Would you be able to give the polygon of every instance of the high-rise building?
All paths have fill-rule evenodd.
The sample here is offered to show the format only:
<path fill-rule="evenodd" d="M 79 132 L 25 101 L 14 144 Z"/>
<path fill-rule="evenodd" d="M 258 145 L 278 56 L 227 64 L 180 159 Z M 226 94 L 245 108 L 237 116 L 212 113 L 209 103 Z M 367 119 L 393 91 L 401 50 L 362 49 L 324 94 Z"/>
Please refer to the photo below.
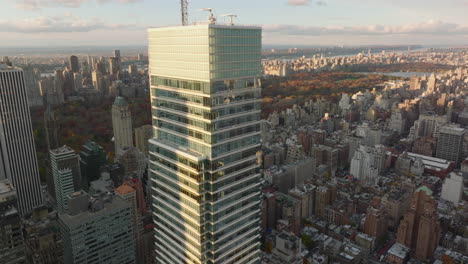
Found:
<path fill-rule="evenodd" d="M 23 72 L 21 69 L 0 64 L 0 102 L 1 110 L 0 114 L 1 118 L 0 127 L 0 157 L 0 179 L 9 179 L 11 183 L 15 188 L 18 196 L 18 204 L 19 210 L 22 215 L 29 213 L 36 207 L 40 206 L 43 202 L 35 147 L 32 127 Z"/>
<path fill-rule="evenodd" d="M 116 49 L 115 51 L 114 49 L 114 57 L 119 58 L 120 60 L 121 56 L 121 51 Z"/>
<path fill-rule="evenodd" d="M 418 120 L 416 120 L 410 130 L 410 135 L 409 135 L 412 139 L 416 139 L 420 137 L 432 137 L 437 138 L 439 133 L 440 127 L 448 123 L 447 116 L 441 116 L 430 113 L 428 114 L 421 114 Z"/>
<path fill-rule="evenodd" d="M 94 196 L 90 198 L 87 193 L 82 191 L 69 194 L 69 209 L 67 213 L 63 214 L 59 214 L 59 222 L 61 237 L 63 242 L 64 258 L 64 263 L 70 264 L 87 263 L 114 263 L 131 264 L 135 263 L 135 246 L 132 228 L 132 222 L 131 205 L 119 196 L 104 195 L 103 197 L 98 197 Z"/>
<path fill-rule="evenodd" d="M 316 188 L 315 195 L 315 205 L 314 207 L 315 211 L 314 214 L 320 217 L 325 217 L 325 208 L 326 206 L 332 204 L 331 191 L 327 186 L 320 186 Z"/>
<path fill-rule="evenodd" d="M 76 92 L 80 91 L 83 87 L 82 80 L 83 82 L 82 75 L 79 73 L 74 73 L 73 76 L 73 90 Z"/>
<path fill-rule="evenodd" d="M 114 140 L 115 154 L 117 154 L 120 149 L 126 147 L 133 147 L 133 135 L 132 120 L 131 113 L 129 109 L 128 103 L 124 97 L 117 96 L 112 107 L 112 120 L 114 136 Z"/>
<path fill-rule="evenodd" d="M 461 201 L 463 197 L 464 187 L 464 183 L 462 174 L 460 173 L 451 172 L 448 177 L 445 178 L 444 181 L 442 188 L 441 195 L 441 199 L 452 202 L 456 205 Z"/>
<path fill-rule="evenodd" d="M 410 90 L 419 90 L 421 87 L 421 83 L 418 76 L 417 75 L 413 75 L 410 79 Z"/>
<path fill-rule="evenodd" d="M 90 64 L 86 61 L 83 61 L 81 64 L 81 72 L 82 76 L 87 77 L 89 77 L 91 74 L 92 69 L 91 68 Z"/>
<path fill-rule="evenodd" d="M 119 148 L 115 154 L 115 160 L 117 163 L 122 164 L 125 170 L 125 176 L 132 176 L 130 175 L 137 176 L 134 178 L 138 178 L 142 177 L 148 165 L 148 160 L 147 156 L 143 154 L 140 150 L 134 147 L 123 147 Z"/>
<path fill-rule="evenodd" d="M 73 55 L 71 57 L 70 55 L 69 62 L 69 66 L 72 72 L 77 73 L 75 72 L 79 72 L 79 61 L 77 56 Z"/>
<path fill-rule="evenodd" d="M 129 186 L 133 188 L 136 192 L 136 199 L 138 211 L 140 215 L 146 215 L 147 213 L 147 205 L 145 199 L 145 193 L 143 185 L 142 180 L 133 178 L 128 178 L 122 183 Z"/>
<path fill-rule="evenodd" d="M 98 72 L 102 75 L 106 75 L 107 73 L 107 71 L 105 63 L 104 64 L 103 58 L 93 58 L 94 62 L 93 63 L 93 69 Z"/>
<path fill-rule="evenodd" d="M 66 101 L 67 99 L 75 93 L 74 88 L 74 73 L 68 68 L 66 68 L 63 72 L 63 82 L 64 80 L 63 87 L 64 97 Z"/>
<path fill-rule="evenodd" d="M 40 94 L 44 99 L 44 101 L 48 101 L 46 95 L 53 92 L 54 91 L 54 87 L 53 78 L 49 77 L 38 81 L 38 83 Z"/>
<path fill-rule="evenodd" d="M 28 102 L 30 107 L 41 106 L 43 105 L 43 100 L 39 90 L 38 82 L 40 78 L 40 73 L 38 69 L 37 68 L 33 68 L 29 65 L 23 68 L 25 80 L 26 89 L 27 89 L 28 98 Z"/>
<path fill-rule="evenodd" d="M 115 57 L 111 57 L 110 59 L 109 57 L 109 72 L 112 74 L 116 74 L 121 70 L 120 63 L 120 58 Z"/>
<path fill-rule="evenodd" d="M 410 203 L 410 193 L 403 189 L 395 190 L 391 192 L 387 193 L 383 196 L 381 202 L 384 209 L 385 207 L 387 217 L 386 218 L 388 225 L 388 227 L 394 230 L 398 227 L 399 221 L 405 213 Z"/>
<path fill-rule="evenodd" d="M 315 157 L 315 166 L 326 165 L 327 169 L 327 174 L 332 178 L 335 174 L 336 170 L 338 166 L 338 154 L 339 154 L 338 150 L 329 146 L 323 145 L 313 145 L 312 148 L 312 156 Z"/>
<path fill-rule="evenodd" d="M 142 236 L 143 231 L 143 227 L 141 221 L 141 216 L 138 211 L 137 202 L 137 193 L 135 189 L 130 186 L 126 184 L 123 184 L 115 189 L 115 194 L 125 200 L 131 205 L 132 225 L 133 233 L 136 246 L 136 251 L 135 253 L 137 261 L 136 263 L 143 263 L 144 259 L 144 250 Z"/>
<path fill-rule="evenodd" d="M 51 77 L 49 77 L 38 81 L 39 89 L 45 105 L 48 104 L 57 105 L 63 103 L 64 96 L 61 90 L 57 91 L 55 85 L 55 80 Z"/>
<path fill-rule="evenodd" d="M 368 207 L 364 225 L 364 233 L 374 237 L 379 238 L 383 237 L 383 236 L 387 230 L 387 224 L 388 220 L 387 218 L 385 209 L 381 205 L 380 198 L 374 198 L 372 202 L 371 206 Z"/>
<path fill-rule="evenodd" d="M 63 86 L 64 82 L 63 77 L 63 70 L 58 70 L 57 68 L 54 73 L 54 87 L 57 92 L 60 90 L 63 94 Z"/>
<path fill-rule="evenodd" d="M 151 180 L 154 209 L 156 259 L 158 263 L 244 263 L 259 261 L 260 203 L 260 176 L 256 159 L 256 153 L 260 145 L 260 92 L 259 78 L 261 74 L 261 27 L 252 27 L 219 25 L 211 24 L 149 29 L 149 48 L 152 110 L 155 136 L 150 142 L 150 156 Z"/>
<path fill-rule="evenodd" d="M 435 148 L 435 139 L 430 137 L 420 137 L 414 141 L 412 148 L 412 152 L 418 154 L 428 156 L 433 156 L 433 155 Z"/>
<path fill-rule="evenodd" d="M 56 70 L 54 73 L 53 89 L 53 93 L 52 93 L 54 100 L 53 104 L 62 104 L 64 101 L 64 88 L 65 82 L 64 77 L 63 70 Z M 53 102 L 49 101 L 50 102 L 52 103 Z"/>
<path fill-rule="evenodd" d="M 397 109 L 394 109 L 392 112 L 389 124 L 389 129 L 395 131 L 399 134 L 402 134 L 404 131 L 405 133 L 406 125 L 406 120 L 401 110 Z"/>
<path fill-rule="evenodd" d="M 361 145 L 354 155 L 351 163 L 350 174 L 362 181 L 362 184 L 369 185 L 374 185 L 380 172 L 381 172 L 384 167 L 386 156 L 386 152 L 383 145 L 378 145 L 374 147 L 369 147 Z"/>
<path fill-rule="evenodd" d="M 440 128 L 439 135 L 437 140 L 436 155 L 437 158 L 445 159 L 451 161 L 457 162 L 457 163 L 461 161 L 465 129 L 460 127 L 452 126 L 444 126 Z"/>
<path fill-rule="evenodd" d="M 59 120 L 58 116 L 52 108 L 51 104 L 47 103 L 47 108 L 45 112 L 44 113 L 44 121 L 45 127 L 46 139 L 48 150 L 50 150 L 58 148 L 60 143 L 59 142 L 59 129 L 60 125 L 59 124 Z"/>
<path fill-rule="evenodd" d="M 21 264 L 26 263 L 25 249 L 24 244 L 21 221 L 17 206 L 17 197 L 15 189 L 7 179 L 0 179 L 0 257 L 1 263 L 8 264 Z"/>
<path fill-rule="evenodd" d="M 312 216 L 314 207 L 315 191 L 316 187 L 313 185 L 306 184 L 302 185 L 298 185 L 293 189 L 289 190 L 288 194 L 293 197 L 301 201 L 301 219 L 307 219 Z"/>
<path fill-rule="evenodd" d="M 100 167 L 106 164 L 106 156 L 102 147 L 95 142 L 89 141 L 83 145 L 83 149 L 80 153 L 80 164 L 82 179 L 81 185 L 84 190 L 88 190 L 90 182 L 97 180 L 100 176 Z"/>
<path fill-rule="evenodd" d="M 406 246 L 415 251 L 415 257 L 421 261 L 427 261 L 431 259 L 435 250 L 438 246 L 440 235 L 440 224 L 437 209 L 437 202 L 432 195 L 432 191 L 424 185 L 415 191 L 412 197 L 410 206 L 400 223 L 397 234 L 397 242 Z"/>
<path fill-rule="evenodd" d="M 93 87 L 97 90 L 101 92 L 103 92 L 103 80 L 102 75 L 98 70 L 97 72 L 96 70 L 92 72 L 92 81 Z"/>
<path fill-rule="evenodd" d="M 436 87 L 437 79 L 434 74 L 435 73 L 432 73 L 427 82 L 426 92 L 427 91 L 429 93 L 433 93 L 435 91 Z"/>
<path fill-rule="evenodd" d="M 136 65 L 134 64 L 132 64 L 128 66 L 128 71 L 131 77 L 134 78 L 138 73 L 138 69 Z"/>
<path fill-rule="evenodd" d="M 134 129 L 135 131 L 135 144 L 138 149 L 146 155 L 148 155 L 149 144 L 148 140 L 152 138 L 153 138 L 153 127 L 150 125 L 145 125 Z"/>
<path fill-rule="evenodd" d="M 77 190 L 81 190 L 81 176 L 80 169 L 79 156 L 74 150 L 67 146 L 64 146 L 56 149 L 50 150 L 50 157 L 52 173 L 54 178 L 55 198 L 56 196 L 57 209 L 58 213 L 65 213 L 68 207 L 68 203 L 67 199 L 68 195 L 72 193 Z"/>

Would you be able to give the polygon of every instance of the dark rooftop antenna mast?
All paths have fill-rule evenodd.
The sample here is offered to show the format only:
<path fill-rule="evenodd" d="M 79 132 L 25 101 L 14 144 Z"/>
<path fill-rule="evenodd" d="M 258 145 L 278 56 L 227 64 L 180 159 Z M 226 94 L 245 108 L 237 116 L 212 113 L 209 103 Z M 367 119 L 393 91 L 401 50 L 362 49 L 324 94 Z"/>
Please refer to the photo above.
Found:
<path fill-rule="evenodd" d="M 188 25 L 188 13 L 187 8 L 188 4 L 188 0 L 181 0 L 181 13 L 182 25 Z"/>

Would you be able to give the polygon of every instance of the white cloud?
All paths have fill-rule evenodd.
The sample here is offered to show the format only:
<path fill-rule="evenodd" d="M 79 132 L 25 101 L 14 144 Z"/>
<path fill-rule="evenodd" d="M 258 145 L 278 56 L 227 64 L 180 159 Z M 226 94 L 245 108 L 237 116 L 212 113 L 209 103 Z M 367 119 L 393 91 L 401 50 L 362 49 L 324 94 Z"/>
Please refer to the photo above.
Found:
<path fill-rule="evenodd" d="M 10 0 L 16 3 L 15 7 L 20 9 L 27 10 L 37 10 L 45 8 L 57 7 L 76 8 L 80 7 L 83 4 L 87 2 L 96 2 L 100 4 L 109 2 L 126 3 L 133 3 L 143 1 L 141 0 Z"/>
<path fill-rule="evenodd" d="M 309 4 L 310 0 L 288 0 L 288 5 L 296 6 L 307 5 Z"/>
<path fill-rule="evenodd" d="M 334 26 L 322 27 L 306 26 L 271 24 L 265 25 L 262 27 L 266 33 L 273 33 L 284 35 L 307 35 L 311 36 L 324 35 L 389 35 L 414 34 L 421 35 L 419 34 L 440 35 L 451 35 L 468 34 L 468 26 L 444 22 L 437 20 L 430 20 L 425 22 L 414 24 L 400 25 L 396 26 L 382 25 L 356 26 Z"/>
<path fill-rule="evenodd" d="M 313 3 L 319 6 L 325 6 L 328 4 L 324 1 L 320 1 L 322 0 L 317 1 L 305 0 L 288 0 L 288 5 L 293 6 L 306 6 L 310 4 L 311 3 Z"/>
<path fill-rule="evenodd" d="M 118 30 L 130 28 L 140 28 L 134 25 L 123 25 L 106 23 L 96 18 L 92 19 L 85 19 L 69 15 L 71 16 L 55 16 L 47 17 L 43 16 L 34 18 L 16 20 L 14 21 L 4 21 L 0 20 L 0 32 L 29 33 L 41 33 L 64 32 L 88 32 L 102 29 L 113 30 Z"/>

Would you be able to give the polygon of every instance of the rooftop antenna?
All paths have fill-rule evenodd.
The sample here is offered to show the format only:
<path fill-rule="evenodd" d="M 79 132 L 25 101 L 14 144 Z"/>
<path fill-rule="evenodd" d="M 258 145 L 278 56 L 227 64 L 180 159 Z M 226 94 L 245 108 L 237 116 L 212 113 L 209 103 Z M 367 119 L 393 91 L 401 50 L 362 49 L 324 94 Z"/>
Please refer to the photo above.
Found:
<path fill-rule="evenodd" d="M 212 10 L 214 9 L 211 8 L 202 8 L 204 9 L 199 9 L 199 11 L 207 11 L 209 12 L 208 23 L 210 24 L 214 24 L 216 23 L 216 19 L 213 14 Z"/>
<path fill-rule="evenodd" d="M 233 20 L 233 18 L 235 18 L 238 16 L 234 14 L 226 14 L 221 16 L 226 17 L 230 18 L 229 19 L 229 21 L 228 25 L 232 25 L 230 26 L 234 25 Z"/>
<path fill-rule="evenodd" d="M 183 26 L 188 25 L 188 13 L 187 9 L 188 5 L 188 0 L 182 0 L 180 1 L 181 5 L 181 14 L 182 24 Z"/>

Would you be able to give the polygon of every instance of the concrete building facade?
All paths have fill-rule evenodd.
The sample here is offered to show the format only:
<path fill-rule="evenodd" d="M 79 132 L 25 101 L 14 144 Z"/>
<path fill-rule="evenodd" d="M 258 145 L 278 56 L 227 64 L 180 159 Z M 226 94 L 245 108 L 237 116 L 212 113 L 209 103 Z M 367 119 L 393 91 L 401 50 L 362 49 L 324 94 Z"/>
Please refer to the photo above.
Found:
<path fill-rule="evenodd" d="M 122 148 L 127 147 L 133 147 L 133 133 L 131 113 L 129 109 L 128 103 L 124 97 L 117 96 L 112 107 L 112 120 L 114 136 L 114 140 L 115 154 Z"/>
<path fill-rule="evenodd" d="M 91 199 L 87 193 L 81 191 L 69 194 L 69 209 L 67 213 L 63 214 L 59 214 L 59 223 L 61 236 L 63 241 L 64 257 L 64 263 L 74 264 L 91 263 L 99 264 L 104 263 L 109 264 L 114 263 L 131 264 L 135 263 L 135 248 L 132 224 L 132 220 L 131 205 L 126 201 L 120 197 L 116 196 L 98 197 L 93 196 Z"/>
<path fill-rule="evenodd" d="M 1 119 L 0 126 L 0 179 L 9 179 L 11 183 L 16 189 L 18 200 L 18 209 L 22 215 L 30 213 L 35 208 L 43 204 L 43 195 L 41 190 L 38 165 L 35 146 L 32 126 L 23 72 L 21 69 L 0 64 L 0 102 L 1 110 L 0 115 Z"/>

